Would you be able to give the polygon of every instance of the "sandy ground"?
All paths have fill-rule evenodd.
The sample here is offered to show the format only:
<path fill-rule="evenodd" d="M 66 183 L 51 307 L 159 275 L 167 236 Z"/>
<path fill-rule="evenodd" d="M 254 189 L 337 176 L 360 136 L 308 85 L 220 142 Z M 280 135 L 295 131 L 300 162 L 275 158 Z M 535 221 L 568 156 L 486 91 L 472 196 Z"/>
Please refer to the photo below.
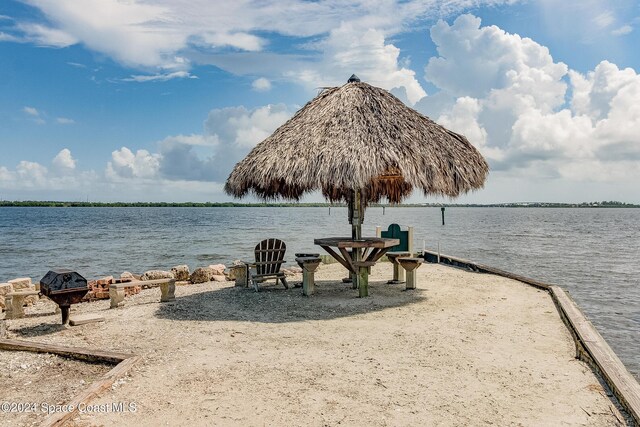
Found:
<path fill-rule="evenodd" d="M 58 406 L 66 404 L 69 400 L 111 369 L 114 365 L 88 363 L 61 357 L 54 355 L 12 351 L 0 351 L 0 406 L 6 402 L 13 403 L 13 405 L 0 407 L 0 425 L 25 426 L 39 425 L 52 411 L 56 411 Z"/>
<path fill-rule="evenodd" d="M 304 298 L 299 290 L 267 285 L 259 294 L 226 282 L 178 287 L 176 302 L 159 304 L 159 289 L 146 290 L 126 301 L 126 307 L 110 310 L 107 301 L 76 305 L 75 312 L 98 311 L 108 319 L 103 323 L 71 327 L 58 327 L 59 317 L 52 315 L 7 321 L 8 337 L 132 352 L 144 358 L 128 377 L 97 398 L 94 403 L 135 403 L 136 412 L 86 414 L 75 417 L 69 425 L 82 426 L 162 425 L 279 426 L 413 426 L 434 425 L 455 426 L 502 425 L 524 426 L 573 425 L 603 426 L 624 425 L 623 417 L 586 364 L 575 359 L 574 343 L 547 293 L 512 280 L 427 263 L 418 270 L 418 290 L 405 291 L 403 285 L 386 285 L 392 269 L 389 263 L 379 263 L 372 270 L 370 298 L 356 299 L 357 292 L 338 281 L 346 271 L 336 264 L 322 266 L 317 273 L 317 294 Z M 32 312 L 53 312 L 53 304 L 40 301 Z"/>

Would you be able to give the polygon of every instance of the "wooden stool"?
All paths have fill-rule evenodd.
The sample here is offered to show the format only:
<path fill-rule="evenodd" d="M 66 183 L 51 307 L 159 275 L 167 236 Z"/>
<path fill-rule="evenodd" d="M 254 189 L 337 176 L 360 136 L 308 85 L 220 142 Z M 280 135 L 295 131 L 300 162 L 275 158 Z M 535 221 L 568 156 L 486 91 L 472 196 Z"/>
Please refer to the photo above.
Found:
<path fill-rule="evenodd" d="M 404 251 L 389 251 L 386 255 L 387 257 L 393 265 L 393 279 L 386 282 L 389 284 L 399 284 L 405 282 L 405 276 L 404 269 L 400 267 L 398 260 L 399 257 L 410 257 L 412 253 Z"/>
<path fill-rule="evenodd" d="M 317 257 L 311 256 L 304 257 L 298 257 L 294 260 L 300 265 L 303 270 L 303 295 L 308 296 L 312 295 L 315 290 L 315 283 L 314 274 L 321 262 L 321 259 L 318 255 Z"/>
<path fill-rule="evenodd" d="M 314 258 L 320 258 L 320 254 L 318 253 L 295 253 L 296 261 L 298 265 L 303 271 L 303 276 L 304 274 L 304 266 L 302 262 L 297 262 L 298 258 L 305 258 L 309 257 Z M 299 288 L 303 286 L 303 282 L 299 282 L 301 283 L 296 283 L 294 284 L 294 288 Z"/>
<path fill-rule="evenodd" d="M 243 263 L 244 264 L 235 265 L 230 267 L 231 275 L 234 278 L 236 287 L 248 287 L 248 265 Z"/>
<path fill-rule="evenodd" d="M 416 289 L 416 285 L 415 270 L 425 261 L 421 258 L 406 258 L 397 258 L 397 260 L 400 264 L 402 268 L 406 271 L 406 289 Z"/>
<path fill-rule="evenodd" d="M 320 254 L 318 253 L 295 253 L 296 261 L 300 267 L 301 268 L 303 268 L 303 264 L 300 262 L 298 262 L 298 258 L 320 258 Z"/>

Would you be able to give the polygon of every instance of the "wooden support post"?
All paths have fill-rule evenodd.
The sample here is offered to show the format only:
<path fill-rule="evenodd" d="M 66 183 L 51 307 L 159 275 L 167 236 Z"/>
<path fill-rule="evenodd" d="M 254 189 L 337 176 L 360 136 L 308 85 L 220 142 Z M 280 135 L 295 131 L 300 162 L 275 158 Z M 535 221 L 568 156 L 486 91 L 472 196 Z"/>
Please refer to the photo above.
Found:
<path fill-rule="evenodd" d="M 352 285 L 352 289 L 358 289 L 358 274 L 349 272 L 349 274 L 351 281 Z"/>
<path fill-rule="evenodd" d="M 413 228 L 414 227 L 410 226 L 408 228 L 408 248 L 407 248 L 410 253 L 411 258 L 412 257 L 414 256 L 413 239 Z"/>
<path fill-rule="evenodd" d="M 442 223 L 443 227 L 445 224 L 445 207 L 441 207 Z"/>
<path fill-rule="evenodd" d="M 308 296 L 312 295 L 315 291 L 315 284 L 314 273 L 307 268 L 303 268 L 303 295 Z"/>
<path fill-rule="evenodd" d="M 406 289 L 416 289 L 416 278 L 415 274 L 416 270 L 406 271 Z"/>
<path fill-rule="evenodd" d="M 357 274 L 358 281 L 359 297 L 368 297 L 368 267 L 362 266 L 358 268 L 358 276 Z"/>
<path fill-rule="evenodd" d="M 362 224 L 363 220 L 362 197 L 361 190 L 355 190 L 353 200 L 354 204 L 353 209 L 352 238 L 356 240 L 362 239 Z M 362 260 L 362 249 L 353 247 L 352 251 L 354 265 Z M 360 272 L 357 274 L 352 274 L 352 289 L 360 289 L 360 281 L 362 276 Z"/>
<path fill-rule="evenodd" d="M 393 264 L 393 279 L 395 283 L 400 283 L 405 282 L 405 270 L 402 268 L 398 262 L 397 262 Z"/>
<path fill-rule="evenodd" d="M 315 263 L 305 263 L 303 270 L 303 295 L 308 296 L 314 294 L 315 290 L 315 270 L 319 267 L 319 262 Z"/>

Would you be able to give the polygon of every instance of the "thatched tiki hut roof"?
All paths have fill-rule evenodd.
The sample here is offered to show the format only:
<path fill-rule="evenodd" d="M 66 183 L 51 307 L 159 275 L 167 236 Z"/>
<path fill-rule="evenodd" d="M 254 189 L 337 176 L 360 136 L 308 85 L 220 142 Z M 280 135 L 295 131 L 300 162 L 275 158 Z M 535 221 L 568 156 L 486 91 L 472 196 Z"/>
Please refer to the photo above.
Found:
<path fill-rule="evenodd" d="M 364 205 L 386 198 L 392 203 L 398 203 L 417 188 L 428 194 L 454 197 L 483 186 L 488 172 L 488 165 L 482 156 L 464 136 L 448 130 L 409 107 L 385 90 L 360 82 L 357 78 L 342 86 L 325 90 L 299 110 L 294 116 L 258 145 L 234 167 L 225 185 L 225 191 L 239 198 L 251 192 L 260 197 L 267 199 L 279 197 L 298 200 L 304 193 L 319 190 L 331 201 L 352 202 L 354 191 L 361 192 Z"/>

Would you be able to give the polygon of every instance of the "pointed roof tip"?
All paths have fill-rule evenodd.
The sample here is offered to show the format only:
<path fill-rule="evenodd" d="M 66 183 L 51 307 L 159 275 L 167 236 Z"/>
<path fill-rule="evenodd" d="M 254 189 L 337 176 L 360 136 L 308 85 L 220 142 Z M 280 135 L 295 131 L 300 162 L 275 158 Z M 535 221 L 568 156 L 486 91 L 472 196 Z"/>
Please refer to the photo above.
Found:
<path fill-rule="evenodd" d="M 360 78 L 356 75 L 354 74 L 353 73 L 349 79 L 348 78 L 348 83 L 359 82 L 361 82 Z"/>

